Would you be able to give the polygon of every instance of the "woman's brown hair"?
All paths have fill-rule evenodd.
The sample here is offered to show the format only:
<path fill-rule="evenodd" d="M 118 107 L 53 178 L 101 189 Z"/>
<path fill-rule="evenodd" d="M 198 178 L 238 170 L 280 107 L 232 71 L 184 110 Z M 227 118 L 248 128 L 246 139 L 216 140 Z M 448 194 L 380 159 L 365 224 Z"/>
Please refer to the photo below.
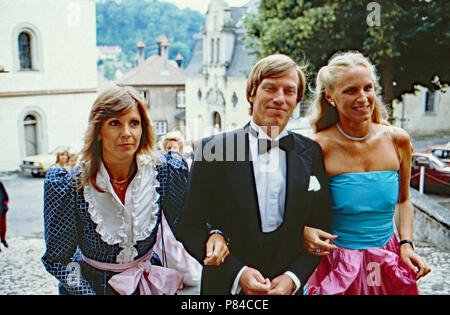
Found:
<path fill-rule="evenodd" d="M 80 160 L 84 170 L 81 174 L 80 188 L 88 184 L 92 184 L 98 191 L 102 191 L 98 186 L 96 182 L 96 177 L 102 158 L 102 146 L 101 142 L 98 138 L 102 124 L 106 119 L 126 113 L 134 107 L 138 108 L 141 118 L 142 130 L 142 134 L 136 154 L 152 154 L 155 141 L 155 134 L 145 109 L 145 104 L 135 89 L 130 87 L 113 87 L 102 92 L 95 101 L 90 112 L 88 127 L 84 139 L 84 145 L 81 151 L 81 156 Z"/>

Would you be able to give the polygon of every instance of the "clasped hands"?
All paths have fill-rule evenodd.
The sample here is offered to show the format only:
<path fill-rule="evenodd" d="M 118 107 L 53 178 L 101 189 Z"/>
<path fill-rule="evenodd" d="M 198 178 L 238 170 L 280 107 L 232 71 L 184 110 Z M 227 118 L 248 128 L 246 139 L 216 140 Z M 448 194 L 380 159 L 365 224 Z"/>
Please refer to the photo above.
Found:
<path fill-rule="evenodd" d="M 239 284 L 246 295 L 290 295 L 296 288 L 294 281 L 287 275 L 283 274 L 278 276 L 271 280 L 265 277 L 256 269 L 246 266 L 239 280 Z M 304 244 L 306 248 L 311 254 L 321 256 L 329 254 L 329 251 L 337 247 L 329 241 L 337 237 L 335 236 L 314 228 L 305 227 L 303 235 L 304 239 Z M 219 266 L 224 263 L 225 259 L 229 256 L 230 252 L 225 238 L 219 234 L 212 234 L 209 238 L 206 245 L 206 256 L 203 262 L 204 266 Z M 319 253 L 317 248 L 323 248 Z"/>
<path fill-rule="evenodd" d="M 284 274 L 278 276 L 271 280 L 264 278 L 262 274 L 257 270 L 253 268 L 246 266 L 240 277 L 239 284 L 243 291 L 247 295 L 289 295 L 293 293 L 296 288 L 293 280 L 288 276 Z"/>
<path fill-rule="evenodd" d="M 294 282 L 290 277 L 284 274 L 278 276 L 271 280 L 265 277 L 256 269 L 246 266 L 240 277 L 239 284 L 246 295 L 290 295 L 296 288 Z M 209 237 L 206 246 L 206 256 L 203 262 L 205 266 L 219 266 L 224 262 L 225 258 L 229 256 L 230 252 L 225 239 L 221 234 L 214 234 Z"/>

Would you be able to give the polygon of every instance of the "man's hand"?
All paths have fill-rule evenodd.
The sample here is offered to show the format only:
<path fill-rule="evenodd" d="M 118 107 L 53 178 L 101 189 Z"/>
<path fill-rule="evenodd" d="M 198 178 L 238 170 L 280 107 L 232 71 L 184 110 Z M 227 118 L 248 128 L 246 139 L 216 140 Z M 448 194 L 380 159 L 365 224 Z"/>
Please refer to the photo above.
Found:
<path fill-rule="evenodd" d="M 266 295 L 269 293 L 271 286 L 270 280 L 263 277 L 261 273 L 257 270 L 249 267 L 246 267 L 242 273 L 239 282 L 240 286 L 246 295 Z"/>
<path fill-rule="evenodd" d="M 287 275 L 283 274 L 278 276 L 271 281 L 271 287 L 269 293 L 269 295 L 291 295 L 294 290 L 296 289 L 294 281 Z"/>
<path fill-rule="evenodd" d="M 205 266 L 220 266 L 224 262 L 226 257 L 230 254 L 228 246 L 226 241 L 222 235 L 218 234 L 212 234 L 209 238 L 206 245 L 206 256 L 203 262 Z"/>

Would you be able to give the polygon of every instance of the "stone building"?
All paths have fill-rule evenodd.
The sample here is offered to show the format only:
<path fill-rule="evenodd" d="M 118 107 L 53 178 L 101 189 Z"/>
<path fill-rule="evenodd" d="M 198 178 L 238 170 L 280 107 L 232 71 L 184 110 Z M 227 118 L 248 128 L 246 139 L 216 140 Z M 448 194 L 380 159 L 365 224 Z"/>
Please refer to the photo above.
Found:
<path fill-rule="evenodd" d="M 242 19 L 246 13 L 257 13 L 258 0 L 252 0 L 241 7 L 231 7 L 223 0 L 211 0 L 207 11 L 203 32 L 197 35 L 191 60 L 185 71 L 186 81 L 186 130 L 188 139 L 195 140 L 217 133 L 231 130 L 242 126 L 249 121 L 249 105 L 246 98 L 246 83 L 248 74 L 257 60 L 245 46 L 243 39 L 245 35 Z M 287 128 L 293 131 L 300 132 L 307 135 L 312 133 L 309 123 L 306 118 L 300 116 L 300 106 L 298 106 L 292 118 L 289 122 Z"/>
<path fill-rule="evenodd" d="M 166 37 L 162 35 L 158 39 L 158 54 L 153 55 L 146 59 L 144 55 L 145 45 L 142 41 L 137 43 L 137 67 L 128 72 L 120 79 L 115 82 L 121 86 L 131 86 L 137 89 L 141 95 L 149 104 L 149 115 L 155 127 L 157 136 L 161 137 L 171 131 L 177 130 L 183 133 L 185 132 L 185 78 L 182 68 L 182 58 L 179 54 L 176 61 L 169 60 L 169 48 L 170 44 Z"/>
<path fill-rule="evenodd" d="M 417 90 L 415 94 L 404 94 L 402 102 L 394 101 L 394 111 L 395 125 L 404 128 L 412 137 L 423 136 L 427 136 L 439 134 L 450 134 L 450 92 L 448 87 L 441 91 L 432 91 L 420 86 L 416 86 Z"/>
<path fill-rule="evenodd" d="M 95 1 L 91 0 L 17 0 L 13 1 L 1 1 L 0 18 L 0 64 L 4 69 L 0 75 L 0 146 L 2 150 L 0 157 L 0 171 L 8 171 L 17 170 L 23 157 L 36 154 L 45 154 L 60 146 L 80 148 L 86 127 L 90 108 L 96 96 L 97 81 L 96 62 L 97 53 L 96 44 Z"/>

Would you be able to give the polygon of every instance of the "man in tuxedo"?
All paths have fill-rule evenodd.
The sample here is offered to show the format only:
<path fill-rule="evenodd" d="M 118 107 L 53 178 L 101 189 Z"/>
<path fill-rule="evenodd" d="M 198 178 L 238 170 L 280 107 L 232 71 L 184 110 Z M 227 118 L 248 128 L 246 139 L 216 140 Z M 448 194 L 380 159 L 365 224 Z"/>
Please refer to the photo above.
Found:
<path fill-rule="evenodd" d="M 303 97 L 306 85 L 305 77 L 300 67 L 290 58 L 284 55 L 273 55 L 260 60 L 252 69 L 247 82 L 247 98 L 250 104 L 251 121 L 242 128 L 202 140 L 197 150 L 190 174 L 183 219 L 175 228 L 176 235 L 192 255 L 202 262 L 205 257 L 204 245 L 210 233 L 218 233 L 229 241 L 230 256 L 219 266 L 207 266 L 203 268 L 201 294 L 286 294 L 301 293 L 300 287 L 304 284 L 321 259 L 309 254 L 303 246 L 303 231 L 305 224 L 326 230 L 330 228 L 330 203 L 327 178 L 324 167 L 322 152 L 317 143 L 301 135 L 289 132 L 285 128 L 295 108 Z"/>

